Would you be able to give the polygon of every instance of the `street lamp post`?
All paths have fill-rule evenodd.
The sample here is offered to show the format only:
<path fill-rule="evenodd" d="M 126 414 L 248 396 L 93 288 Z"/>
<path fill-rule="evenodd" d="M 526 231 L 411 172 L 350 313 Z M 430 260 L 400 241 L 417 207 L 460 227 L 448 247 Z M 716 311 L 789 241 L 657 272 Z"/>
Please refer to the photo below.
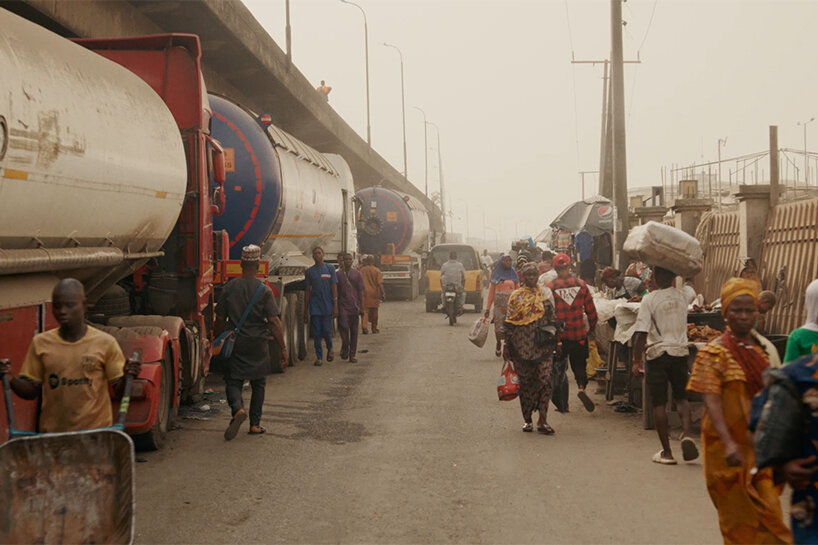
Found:
<path fill-rule="evenodd" d="M 400 58 L 401 78 L 401 90 L 402 112 L 403 138 L 404 175 L 404 177 L 408 179 L 407 155 L 406 136 L 405 109 L 405 96 L 404 73 L 404 65 L 402 51 L 396 46 L 385 42 L 381 45 L 395 49 L 398 53 Z"/>
<path fill-rule="evenodd" d="M 422 113 L 424 122 L 424 162 L 425 166 L 424 175 L 424 181 L 425 185 L 424 190 L 426 196 L 428 197 L 428 154 L 427 131 L 427 122 L 426 115 L 424 110 L 416 106 L 412 108 L 416 109 Z"/>
<path fill-rule="evenodd" d="M 718 179 L 717 183 L 718 189 L 718 208 L 721 209 L 722 197 L 721 187 L 722 177 L 721 172 L 722 174 L 721 152 L 722 146 L 727 144 L 727 136 L 723 139 L 719 138 L 718 143 Z"/>
<path fill-rule="evenodd" d="M 365 48 L 365 60 L 366 82 L 366 98 L 367 120 L 367 141 L 369 146 L 371 147 L 371 135 L 370 112 L 370 95 L 369 72 L 368 41 L 368 27 L 366 14 L 362 7 L 348 0 L 339 0 L 343 3 L 357 7 L 362 13 L 364 20 Z"/>
<path fill-rule="evenodd" d="M 439 168 L 440 199 L 441 210 L 443 214 L 443 222 L 444 234 L 446 231 L 446 206 L 443 174 L 441 150 L 439 127 L 434 122 L 426 122 L 435 128 L 437 137 L 438 164 Z"/>
<path fill-rule="evenodd" d="M 810 119 L 804 122 L 798 122 L 796 125 L 803 126 L 804 134 L 804 160 L 805 182 L 805 188 L 809 186 L 809 171 L 808 166 L 807 143 L 807 125 L 816 119 L 812 116 Z"/>

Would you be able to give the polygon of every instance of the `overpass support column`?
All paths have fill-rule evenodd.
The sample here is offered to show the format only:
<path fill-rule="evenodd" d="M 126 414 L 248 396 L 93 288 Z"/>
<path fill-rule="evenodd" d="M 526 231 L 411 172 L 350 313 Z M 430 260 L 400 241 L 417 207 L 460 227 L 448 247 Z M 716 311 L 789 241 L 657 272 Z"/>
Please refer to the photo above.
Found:
<path fill-rule="evenodd" d="M 771 203 L 771 185 L 740 185 L 733 191 L 733 195 L 739 204 L 739 227 L 740 231 L 739 244 L 739 256 L 744 257 L 750 257 L 760 264 L 764 234 L 766 229 L 768 216 L 772 208 Z"/>

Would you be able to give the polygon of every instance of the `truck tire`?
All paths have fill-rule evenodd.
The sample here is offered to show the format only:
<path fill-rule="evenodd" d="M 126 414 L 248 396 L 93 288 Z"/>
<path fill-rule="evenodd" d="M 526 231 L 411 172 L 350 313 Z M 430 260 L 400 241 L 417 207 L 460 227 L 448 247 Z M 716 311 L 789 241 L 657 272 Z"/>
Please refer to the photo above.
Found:
<path fill-rule="evenodd" d="M 88 312 L 92 315 L 101 315 L 106 317 L 129 315 L 131 311 L 129 295 L 125 289 L 118 285 L 115 285 L 110 287 L 94 305 Z"/>
<path fill-rule="evenodd" d="M 272 373 L 279 374 L 284 372 L 287 364 L 287 362 L 282 362 L 280 357 L 278 343 L 271 339 L 268 343 L 270 362 Z M 281 301 L 280 315 L 282 320 L 283 333 L 286 344 L 287 330 L 290 326 L 287 322 L 286 318 L 289 313 L 289 306 L 287 298 L 283 297 Z"/>
<path fill-rule="evenodd" d="M 286 318 L 290 325 L 284 330 L 286 331 L 285 340 L 288 353 L 288 365 L 293 366 L 297 363 L 296 336 L 296 329 L 298 324 L 297 317 L 297 313 L 298 299 L 295 293 L 285 294 L 288 305 L 288 312 Z"/>
<path fill-rule="evenodd" d="M 474 310 L 476 313 L 480 313 L 483 309 L 483 298 L 481 294 L 475 302 Z"/>
<path fill-rule="evenodd" d="M 304 320 L 306 314 L 305 295 L 303 291 L 299 291 L 297 294 L 296 318 L 294 323 L 296 331 L 297 357 L 299 361 L 305 360 L 307 356 L 307 335 Z"/>
<path fill-rule="evenodd" d="M 133 437 L 135 448 L 139 450 L 158 450 L 162 448 L 166 439 L 167 432 L 175 418 L 175 408 L 172 407 L 173 401 L 173 379 L 172 358 L 169 350 L 166 349 L 162 363 L 162 371 L 159 395 L 158 416 L 157 421 L 149 432 L 134 436 Z"/>

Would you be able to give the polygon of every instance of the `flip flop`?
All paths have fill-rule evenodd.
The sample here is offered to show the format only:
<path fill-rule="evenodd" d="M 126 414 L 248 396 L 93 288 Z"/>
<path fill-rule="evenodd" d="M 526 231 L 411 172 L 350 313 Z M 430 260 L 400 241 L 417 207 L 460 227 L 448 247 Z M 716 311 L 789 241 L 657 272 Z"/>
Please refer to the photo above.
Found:
<path fill-rule="evenodd" d="M 653 456 L 652 461 L 655 463 L 666 465 L 676 465 L 677 461 L 674 459 L 670 459 L 662 457 L 662 449 Z"/>
<path fill-rule="evenodd" d="M 241 425 L 247 417 L 246 411 L 241 410 L 234 415 L 224 433 L 224 439 L 229 441 L 235 438 Z"/>
<path fill-rule="evenodd" d="M 334 359 L 334 353 L 331 351 L 329 351 L 327 355 L 326 360 L 328 362 L 332 362 Z"/>
<path fill-rule="evenodd" d="M 249 435 L 257 435 L 266 433 L 267 429 L 262 426 L 258 426 L 259 430 L 260 431 L 253 431 L 252 429 L 249 431 L 248 432 Z"/>
<path fill-rule="evenodd" d="M 695 442 L 692 438 L 688 437 L 684 437 L 681 441 L 681 445 L 683 457 L 683 461 L 690 461 L 694 460 L 699 457 L 699 452 Z"/>
<path fill-rule="evenodd" d="M 537 431 L 542 434 L 547 435 L 554 435 L 555 431 L 551 426 L 546 424 L 546 425 L 537 427 Z"/>
<path fill-rule="evenodd" d="M 593 412 L 595 409 L 595 405 L 584 390 L 577 392 L 577 396 L 583 404 L 585 409 L 589 412 Z"/>
<path fill-rule="evenodd" d="M 524 432 L 530 433 L 533 432 L 533 423 L 529 422 L 523 425 L 522 430 Z"/>

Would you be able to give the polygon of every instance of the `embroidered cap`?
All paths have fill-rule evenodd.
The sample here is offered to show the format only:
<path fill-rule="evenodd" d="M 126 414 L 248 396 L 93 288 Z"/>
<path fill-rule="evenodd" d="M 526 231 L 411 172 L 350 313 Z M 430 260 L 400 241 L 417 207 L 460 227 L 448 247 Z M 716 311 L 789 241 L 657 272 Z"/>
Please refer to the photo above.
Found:
<path fill-rule="evenodd" d="M 251 244 L 242 248 L 241 261 L 248 262 L 256 262 L 260 261 L 260 256 L 261 250 L 259 246 Z"/>

